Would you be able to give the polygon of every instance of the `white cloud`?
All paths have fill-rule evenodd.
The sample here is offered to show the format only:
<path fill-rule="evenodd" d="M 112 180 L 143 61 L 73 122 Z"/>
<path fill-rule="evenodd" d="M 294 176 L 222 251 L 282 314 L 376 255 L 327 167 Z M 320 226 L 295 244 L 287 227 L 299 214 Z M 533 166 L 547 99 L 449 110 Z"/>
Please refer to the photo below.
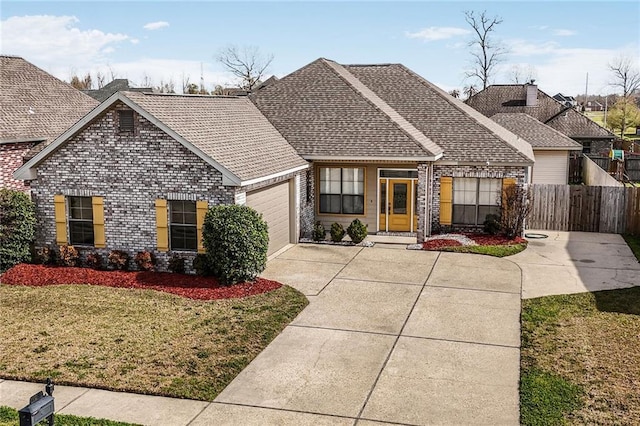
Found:
<path fill-rule="evenodd" d="M 130 42 L 135 45 L 136 43 L 137 45 L 140 41 L 140 40 L 136 38 L 132 38 L 131 40 L 130 38 Z"/>
<path fill-rule="evenodd" d="M 34 16 L 14 16 L 0 22 L 0 37 L 2 41 L 3 53 L 19 55 L 60 77 L 59 72 L 64 69 L 65 74 L 62 78 L 67 78 L 72 68 L 86 68 L 97 62 L 103 62 L 108 60 L 107 55 L 113 52 L 118 44 L 129 39 L 129 35 L 117 33 L 108 33 L 95 29 L 82 30 L 77 27 L 79 20 L 73 16 L 60 16 L 36 15 Z"/>
<path fill-rule="evenodd" d="M 421 39 L 425 41 L 433 41 L 447 39 L 457 36 L 467 35 L 471 31 L 463 28 L 451 27 L 429 27 L 413 33 L 409 32 L 405 32 L 406 37 L 410 38 L 414 38 Z"/>
<path fill-rule="evenodd" d="M 156 21 L 158 22 L 153 22 L 145 24 L 143 28 L 147 30 L 157 30 L 162 28 L 169 27 L 169 23 L 165 21 Z"/>
<path fill-rule="evenodd" d="M 606 65 L 614 59 L 614 58 L 626 52 L 638 51 L 638 45 L 606 49 L 582 48 L 565 48 L 554 42 L 537 43 L 528 43 L 521 40 L 511 40 L 508 44 L 511 49 L 510 57 L 520 56 L 523 60 L 506 63 L 501 68 L 504 72 L 502 82 L 509 82 L 508 70 L 517 63 L 527 63 L 535 67 L 538 83 L 541 89 L 551 95 L 560 92 L 575 95 L 585 93 L 586 73 L 589 73 L 589 94 L 601 94 L 610 93 L 615 90 L 608 84 L 611 80 L 611 74 Z"/>
<path fill-rule="evenodd" d="M 572 36 L 577 34 L 577 32 L 573 30 L 565 29 L 554 29 L 552 33 L 556 36 Z"/>

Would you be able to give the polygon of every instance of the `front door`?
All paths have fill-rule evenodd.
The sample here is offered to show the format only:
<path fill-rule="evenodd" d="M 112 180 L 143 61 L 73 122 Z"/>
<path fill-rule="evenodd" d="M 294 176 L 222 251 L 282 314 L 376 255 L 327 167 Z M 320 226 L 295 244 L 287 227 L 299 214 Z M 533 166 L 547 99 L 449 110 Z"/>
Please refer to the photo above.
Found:
<path fill-rule="evenodd" d="M 411 232 L 411 222 L 413 218 L 412 209 L 413 189 L 412 180 L 404 179 L 380 179 L 380 218 L 379 222 L 381 231 Z"/>

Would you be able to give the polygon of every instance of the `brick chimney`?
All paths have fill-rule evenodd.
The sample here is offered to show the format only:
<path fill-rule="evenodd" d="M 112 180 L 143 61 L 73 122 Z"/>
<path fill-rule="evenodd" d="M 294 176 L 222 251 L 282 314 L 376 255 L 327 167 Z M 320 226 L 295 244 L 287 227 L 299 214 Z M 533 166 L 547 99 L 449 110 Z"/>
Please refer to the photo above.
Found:
<path fill-rule="evenodd" d="M 529 83 L 525 84 L 526 92 L 526 106 L 529 107 L 536 107 L 537 105 L 537 98 L 538 92 L 537 85 L 534 84 L 533 80 Z"/>

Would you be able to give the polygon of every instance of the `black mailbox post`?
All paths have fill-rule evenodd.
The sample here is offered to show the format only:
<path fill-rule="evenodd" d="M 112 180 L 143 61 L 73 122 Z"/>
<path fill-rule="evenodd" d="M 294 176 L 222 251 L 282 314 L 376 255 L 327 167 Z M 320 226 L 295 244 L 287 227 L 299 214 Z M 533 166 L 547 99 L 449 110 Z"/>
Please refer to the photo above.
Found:
<path fill-rule="evenodd" d="M 31 397 L 29 405 L 19 410 L 19 422 L 20 426 L 32 426 L 37 424 L 43 420 L 47 419 L 48 425 L 53 426 L 54 424 L 54 399 L 52 395 L 54 387 L 49 377 L 45 388 L 46 394 L 41 391 Z"/>

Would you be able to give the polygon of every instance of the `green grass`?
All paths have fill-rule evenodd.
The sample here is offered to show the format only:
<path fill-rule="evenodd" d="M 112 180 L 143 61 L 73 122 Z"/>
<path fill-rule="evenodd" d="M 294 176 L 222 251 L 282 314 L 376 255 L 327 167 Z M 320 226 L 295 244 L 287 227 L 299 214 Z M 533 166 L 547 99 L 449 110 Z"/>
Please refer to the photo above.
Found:
<path fill-rule="evenodd" d="M 261 352 L 308 303 L 303 294 L 286 286 L 264 294 L 238 299 L 199 301 L 150 290 L 119 289 L 96 286 L 73 285 L 34 287 L 0 285 L 2 360 L 0 364 L 0 378 L 39 382 L 51 376 L 54 383 L 211 401 L 256 355 Z"/>
<path fill-rule="evenodd" d="M 98 419 L 90 417 L 81 417 L 70 415 L 55 414 L 54 417 L 54 424 L 57 426 L 136 426 L 135 424 L 111 421 L 112 420 Z M 19 423 L 19 418 L 17 410 L 4 406 L 0 406 L 0 426 L 17 426 Z M 42 422 L 41 424 L 46 424 L 46 422 Z"/>
<path fill-rule="evenodd" d="M 439 250 L 448 252 L 467 253 L 480 254 L 498 257 L 504 257 L 516 254 L 526 249 L 528 243 L 519 243 L 521 244 L 503 245 L 471 246 L 463 246 L 445 247 Z"/>
<path fill-rule="evenodd" d="M 623 235 L 624 240 L 625 240 L 638 260 L 639 262 L 640 260 L 640 237 L 628 234 L 624 234 L 626 235 Z"/>
<path fill-rule="evenodd" d="M 521 421 L 523 425 L 586 424 L 619 424 L 622 418 L 626 424 L 640 424 L 640 396 L 637 391 L 637 385 L 640 381 L 640 348 L 636 341 L 640 331 L 640 287 L 626 289 L 546 297 L 535 299 L 523 300 L 521 336 L 521 385 L 520 389 Z"/>

